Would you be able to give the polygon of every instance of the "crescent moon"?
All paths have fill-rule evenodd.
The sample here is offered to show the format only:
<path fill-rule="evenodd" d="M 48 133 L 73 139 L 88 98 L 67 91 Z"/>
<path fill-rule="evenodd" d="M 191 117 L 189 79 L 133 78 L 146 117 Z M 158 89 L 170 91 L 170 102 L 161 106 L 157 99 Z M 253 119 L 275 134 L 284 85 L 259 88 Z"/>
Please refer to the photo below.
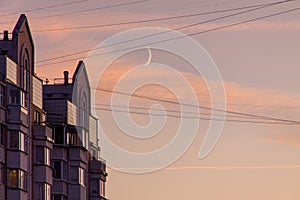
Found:
<path fill-rule="evenodd" d="M 148 51 L 149 55 L 148 59 L 145 65 L 146 66 L 148 66 L 150 63 L 152 59 L 152 54 L 151 49 L 147 46 Z"/>

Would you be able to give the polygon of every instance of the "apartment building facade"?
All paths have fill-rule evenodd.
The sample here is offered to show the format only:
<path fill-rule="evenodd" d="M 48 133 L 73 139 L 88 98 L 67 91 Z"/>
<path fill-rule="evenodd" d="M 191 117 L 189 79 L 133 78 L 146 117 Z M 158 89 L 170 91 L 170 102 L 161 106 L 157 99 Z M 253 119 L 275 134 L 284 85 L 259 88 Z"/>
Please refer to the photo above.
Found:
<path fill-rule="evenodd" d="M 88 78 L 85 69 L 84 63 L 80 62 L 70 83 L 66 71 L 64 80 L 62 84 L 43 85 L 43 81 L 35 75 L 34 66 L 34 45 L 27 18 L 22 14 L 12 32 L 4 31 L 0 43 L 0 199 L 42 200 L 83 199 L 105 199 L 106 166 L 105 161 L 100 158 L 100 153 L 97 123 L 97 119 L 90 114 L 90 94 Z"/>

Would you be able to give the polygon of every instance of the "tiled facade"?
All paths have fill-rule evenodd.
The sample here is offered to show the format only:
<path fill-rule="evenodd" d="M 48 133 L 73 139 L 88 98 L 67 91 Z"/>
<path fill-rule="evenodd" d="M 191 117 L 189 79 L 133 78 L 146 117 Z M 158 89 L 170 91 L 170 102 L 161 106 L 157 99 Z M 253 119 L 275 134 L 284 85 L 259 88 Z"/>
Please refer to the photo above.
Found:
<path fill-rule="evenodd" d="M 34 45 L 26 16 L 21 15 L 12 33 L 8 35 L 8 31 L 4 31 L 0 43 L 0 199 L 41 200 L 61 200 L 65 199 L 74 200 L 85 199 L 98 200 L 105 199 L 106 166 L 105 161 L 100 158 L 100 153 L 97 123 L 97 119 L 91 115 L 89 82 L 83 61 L 79 63 L 71 80 L 68 77 L 68 72 L 64 72 L 64 80 L 59 84 L 46 85 L 34 74 Z"/>

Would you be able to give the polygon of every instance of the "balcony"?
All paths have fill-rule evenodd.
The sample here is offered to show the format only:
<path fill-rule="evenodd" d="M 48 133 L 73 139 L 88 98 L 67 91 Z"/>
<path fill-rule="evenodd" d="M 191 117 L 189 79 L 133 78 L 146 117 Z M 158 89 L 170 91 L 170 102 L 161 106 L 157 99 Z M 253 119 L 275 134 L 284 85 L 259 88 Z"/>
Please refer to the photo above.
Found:
<path fill-rule="evenodd" d="M 21 151 L 17 150 L 8 150 L 7 155 L 7 166 L 9 166 L 11 168 L 20 168 L 26 171 L 27 171 L 28 167 L 28 158 L 27 154 Z"/>
<path fill-rule="evenodd" d="M 70 146 L 69 151 L 69 160 L 76 161 L 80 161 L 86 163 L 88 159 L 88 155 L 87 151 L 80 147 L 74 146 Z"/>
<path fill-rule="evenodd" d="M 52 168 L 50 166 L 42 165 L 35 165 L 33 168 L 34 172 L 33 181 L 38 182 L 44 182 L 49 184 L 52 185 L 52 174 L 53 176 Z"/>
<path fill-rule="evenodd" d="M 107 175 L 106 168 L 106 164 L 104 160 L 102 159 L 100 160 L 90 160 L 89 163 L 89 170 L 90 176 L 94 178 L 98 178 L 104 181 L 106 181 L 106 178 L 108 174 Z"/>
<path fill-rule="evenodd" d="M 62 180 L 54 179 L 53 181 L 52 190 L 52 194 L 61 194 L 67 196 L 68 194 L 68 185 L 66 181 Z"/>
<path fill-rule="evenodd" d="M 8 113 L 7 117 L 7 121 L 10 122 L 17 123 L 21 123 L 27 126 L 28 126 L 28 110 L 20 105 L 8 105 L 7 108 L 7 113 Z"/>
<path fill-rule="evenodd" d="M 36 123 L 33 128 L 34 130 L 34 137 L 38 139 L 45 139 L 50 142 L 52 143 L 54 142 L 52 138 L 52 129 L 44 124 L 40 123 Z"/>
<path fill-rule="evenodd" d="M 110 200 L 106 198 L 101 196 L 90 196 L 90 199 L 93 200 Z"/>

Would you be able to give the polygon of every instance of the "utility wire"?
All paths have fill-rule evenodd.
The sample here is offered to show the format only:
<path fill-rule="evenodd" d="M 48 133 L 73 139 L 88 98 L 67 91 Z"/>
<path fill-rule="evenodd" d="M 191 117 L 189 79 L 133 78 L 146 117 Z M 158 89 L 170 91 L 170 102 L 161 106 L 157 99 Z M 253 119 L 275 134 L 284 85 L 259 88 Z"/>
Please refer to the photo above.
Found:
<path fill-rule="evenodd" d="M 169 31 L 165 31 L 145 36 L 123 41 L 121 42 L 115 43 L 108 45 L 92 49 L 87 49 L 82 51 L 78 51 L 70 54 L 66 54 L 61 56 L 53 57 L 51 58 L 38 61 L 35 63 L 40 63 L 47 62 L 52 60 L 56 60 L 58 59 L 76 55 L 88 52 L 95 49 L 100 49 L 113 46 L 130 42 L 154 36 L 167 33 L 173 30 L 167 30 Z M 179 30 L 192 27 L 203 24 L 216 21 L 227 18 L 243 14 L 261 9 L 278 4 L 283 3 L 289 2 L 289 0 L 287 1 L 282 1 L 270 4 L 271 5 L 265 5 L 265 6 L 252 9 L 220 17 L 209 20 L 204 21 L 181 27 L 174 29 L 175 30 Z M 57 64 L 76 60 L 81 59 L 82 59 L 82 57 L 79 57 L 71 59 L 56 62 L 52 63 L 46 64 L 37 65 L 36 67 L 44 66 L 53 64 Z M 134 49 L 138 47 L 147 45 L 149 44 L 143 44 L 145 45 L 136 46 L 132 48 L 128 48 L 114 51 L 112 52 L 105 53 L 102 55 L 112 53 L 129 49 Z M 150 44 L 154 44 L 158 43 L 178 39 L 176 38 L 173 39 L 160 41 L 154 43 L 150 43 Z M 205 31 L 202 33 L 207 32 L 213 31 L 216 29 L 209 29 Z M 217 30 L 227 28 L 229 27 L 221 27 Z M 252 19 L 252 21 L 255 21 L 259 19 L 254 18 L 256 19 Z M 240 23 L 249 23 L 246 21 L 242 22 Z M 231 26 L 236 26 L 236 24 L 232 24 Z M 277 13 L 278 16 L 282 13 Z M 201 35 L 202 32 L 197 33 Z M 264 16 L 266 18 L 270 16 Z M 190 35 L 187 35 L 183 37 L 186 37 Z"/>
<path fill-rule="evenodd" d="M 97 10 L 107 9 L 110 8 L 114 8 L 123 6 L 127 6 L 129 5 L 141 3 L 150 1 L 152 0 L 140 0 L 138 1 L 134 1 L 123 3 L 116 4 L 112 5 L 99 7 L 76 11 L 67 12 L 58 14 L 48 15 L 39 17 L 31 18 L 34 19 L 41 19 L 55 17 L 67 15 L 76 14 L 80 13 L 89 12 Z"/>
<path fill-rule="evenodd" d="M 287 119 L 276 118 L 267 116 L 263 116 L 259 115 L 246 113 L 234 111 L 225 110 L 221 109 L 214 108 L 203 106 L 196 105 L 184 103 L 180 103 L 169 99 L 163 99 L 152 97 L 141 95 L 135 94 L 131 94 L 119 91 L 115 91 L 107 89 L 101 88 L 97 88 L 94 90 L 96 90 L 109 93 L 113 93 L 128 96 L 143 99 L 154 101 L 164 102 L 165 103 L 173 104 L 181 106 L 185 106 L 203 109 L 214 111 L 221 112 L 229 114 L 258 118 L 266 120 L 270 120 L 288 123 L 300 123 L 300 121 L 298 121 Z"/>
<path fill-rule="evenodd" d="M 89 1 L 90 0 L 81 0 L 77 1 L 74 1 L 66 3 L 57 4 L 44 7 L 34 8 L 26 10 L 15 12 L 10 13 L 1 15 L 0 16 L 1 17 L 9 16 L 21 13 L 27 13 L 31 12 L 44 10 L 54 8 L 70 5 L 76 4 Z"/>
<path fill-rule="evenodd" d="M 150 7 L 139 8 L 137 11 L 136 9 L 122 10 L 120 12 L 116 13 L 97 13 L 87 14 L 84 16 L 93 16 L 91 17 L 99 16 L 104 17 L 102 16 L 106 15 L 110 17 L 121 16 L 123 17 L 129 15 L 133 15 L 133 14 L 139 17 L 138 15 L 141 14 L 143 15 L 149 13 L 152 15 L 156 15 L 160 14 L 157 12 L 163 12 L 163 14 L 169 13 L 175 11 L 179 11 L 181 12 L 185 10 L 198 8 L 201 9 L 208 7 L 212 8 L 215 4 L 215 2 L 204 2 L 186 1 L 182 2 L 183 4 L 178 3 L 174 4 L 174 3 L 170 1 L 170 4 L 166 5 L 165 4 L 163 8 L 161 5 L 157 5 L 160 7 L 154 7 L 148 8 Z M 218 3 L 220 6 L 232 4 L 235 2 L 239 2 L 240 3 L 248 0 L 234 0 L 232 1 L 226 1 Z M 218 9 L 212 9 L 215 10 L 220 10 Z M 177 13 L 179 12 L 174 12 Z"/>
<path fill-rule="evenodd" d="M 134 21 L 115 23 L 109 24 L 102 24 L 85 26 L 69 27 L 50 29 L 35 30 L 34 32 L 49 32 L 62 31 L 77 30 L 88 29 L 106 27 L 118 26 L 123 25 L 127 25 L 144 23 L 162 21 L 177 19 L 194 17 L 199 16 L 214 14 L 228 12 L 246 9 L 255 8 L 260 7 L 273 5 L 277 5 L 278 3 L 268 3 L 264 4 L 254 5 L 235 8 L 221 10 L 206 12 L 197 13 L 184 15 L 180 15 L 168 17 L 156 18 L 144 20 L 140 20 Z M 288 2 L 293 0 L 287 0 L 289 1 L 285 1 L 283 2 Z"/>
<path fill-rule="evenodd" d="M 157 114 L 151 114 L 151 116 L 162 116 L 175 118 L 182 119 L 197 119 L 211 121 L 224 121 L 228 122 L 245 123 L 261 124 L 276 125 L 299 125 L 298 123 L 288 122 L 278 122 L 262 121 L 244 120 L 225 119 L 211 118 L 207 118 L 196 116 L 181 116 L 170 114 L 159 114 L 155 113 Z M 150 114 L 148 113 L 132 111 L 128 112 L 128 111 L 112 109 L 98 108 L 95 109 L 98 110 L 113 112 L 126 113 L 142 115 L 149 116 Z"/>
<path fill-rule="evenodd" d="M 120 49 L 108 52 L 101 53 L 89 56 L 91 57 L 105 55 L 127 50 L 131 50 L 147 46 L 160 43 L 167 42 L 184 38 L 192 36 L 200 35 L 201 34 L 229 28 L 240 25 L 245 24 L 256 21 L 269 18 L 280 15 L 285 14 L 292 12 L 299 11 L 300 9 L 300 7 L 296 7 L 298 8 L 290 9 L 285 11 L 279 12 L 273 14 L 267 15 L 261 17 L 253 18 L 252 19 L 227 25 L 221 26 L 214 28 L 206 30 L 185 35 L 173 38 L 162 40 L 145 44 L 132 47 L 124 48 L 125 49 Z"/>
<path fill-rule="evenodd" d="M 232 103 L 228 103 L 228 102 L 225 104 L 233 106 L 250 107 L 254 107 L 271 108 L 288 109 L 300 109 L 300 106 L 283 106 L 271 105 L 255 104 L 244 104 Z M 108 104 L 102 104 L 96 103 L 96 105 L 107 106 L 111 106 Z M 201 102 L 198 103 L 212 103 L 207 101 L 208 102 L 201 101 Z M 215 101 L 214 104 L 216 104 Z M 43 77 L 46 78 L 48 77 Z M 50 79 L 52 78 L 47 78 Z M 217 103 L 220 104 L 222 103 Z M 115 106 L 114 104 L 113 106 Z"/>
<path fill-rule="evenodd" d="M 155 34 L 151 34 L 146 36 L 140 37 L 135 38 L 130 40 L 126 40 L 121 42 L 115 43 L 101 47 L 97 48 L 92 48 L 80 51 L 73 53 L 67 54 L 60 56 L 50 58 L 38 61 L 36 63 L 48 62 L 49 61 L 67 57 L 76 55 L 84 53 L 91 51 L 95 49 L 100 49 L 108 47 L 126 43 L 142 39 L 158 35 L 170 32 L 171 31 L 164 31 Z M 188 28 L 202 24 L 203 24 L 223 19 L 237 15 L 243 14 L 250 11 L 243 11 L 245 12 L 240 12 L 233 15 L 228 15 L 221 17 L 216 18 L 209 20 L 204 21 L 199 23 L 196 23 L 181 27 L 175 29 L 175 30 L 179 30 L 183 29 Z M 239 10 L 246 9 L 246 7 L 238 7 L 240 8 L 236 8 L 219 11 L 210 12 L 200 13 L 196 13 L 200 15 L 205 15 L 214 13 L 219 12 L 226 12 L 235 10 Z M 270 4 L 261 4 L 249 6 L 247 6 L 247 8 L 251 7 L 255 7 L 270 6 L 274 5 L 274 3 Z M 181 17 L 179 16 L 173 16 L 173 18 L 177 17 Z M 276 2 L 276 4 L 279 3 L 281 2 Z M 127 22 L 130 23 L 134 23 L 132 22 Z M 123 24 L 126 23 L 125 21 Z M 164 19 L 162 18 L 161 18 L 159 19 Z"/>
<path fill-rule="evenodd" d="M 96 109 L 99 108 L 103 107 L 105 108 L 110 107 L 115 108 L 113 107 L 119 108 L 130 109 L 147 111 L 152 110 L 156 111 L 172 113 L 183 114 L 192 114 L 197 116 L 199 115 L 212 116 L 212 114 L 210 113 L 204 113 L 200 111 L 199 113 L 190 111 L 184 111 L 166 109 L 162 109 L 150 108 L 134 106 L 126 106 L 111 104 L 113 105 L 105 104 L 101 104 L 97 103 L 94 105 L 98 105 L 101 107 L 95 107 Z M 236 118 L 253 119 L 261 119 L 257 117 L 241 116 L 226 114 L 227 115 L 221 114 L 213 114 L 213 116 L 222 117 L 231 117 Z"/>

